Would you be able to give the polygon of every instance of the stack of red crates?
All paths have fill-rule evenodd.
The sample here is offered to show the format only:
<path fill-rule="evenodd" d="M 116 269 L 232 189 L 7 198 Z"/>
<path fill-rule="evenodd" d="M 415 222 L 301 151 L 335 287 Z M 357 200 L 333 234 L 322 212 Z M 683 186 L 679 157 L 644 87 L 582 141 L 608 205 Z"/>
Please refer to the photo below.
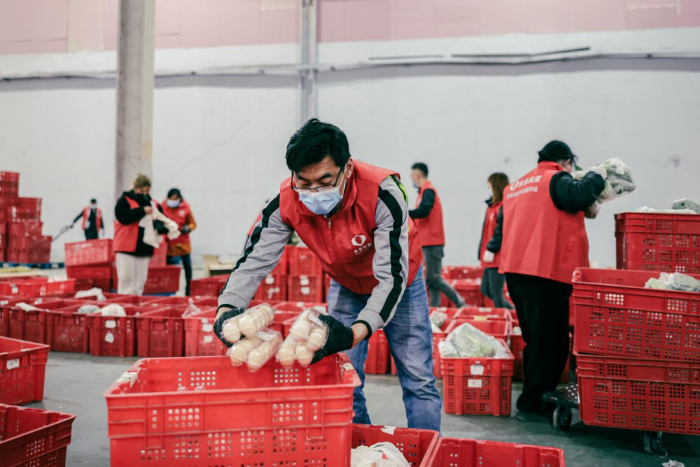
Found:
<path fill-rule="evenodd" d="M 287 301 L 314 302 L 324 302 L 324 285 L 323 270 L 320 262 L 314 253 L 313 254 L 309 248 L 296 246 L 287 248 L 288 261 L 289 265 L 289 274 L 287 278 Z"/>
<path fill-rule="evenodd" d="M 0 172 L 0 261 L 23 263 L 46 263 L 50 261 L 50 257 L 52 237 L 42 235 L 42 227 L 41 216 L 42 200 L 38 198 L 19 198 L 19 173 L 11 172 Z"/>

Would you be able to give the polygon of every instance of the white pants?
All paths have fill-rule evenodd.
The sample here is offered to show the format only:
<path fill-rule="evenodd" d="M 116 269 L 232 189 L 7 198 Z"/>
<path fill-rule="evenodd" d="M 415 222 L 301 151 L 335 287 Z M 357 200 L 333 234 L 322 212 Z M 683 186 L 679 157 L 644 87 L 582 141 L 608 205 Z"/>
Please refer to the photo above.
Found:
<path fill-rule="evenodd" d="M 116 263 L 118 278 L 118 294 L 142 295 L 146 281 L 148 276 L 148 272 L 150 257 L 138 257 L 123 253 L 116 253 Z"/>

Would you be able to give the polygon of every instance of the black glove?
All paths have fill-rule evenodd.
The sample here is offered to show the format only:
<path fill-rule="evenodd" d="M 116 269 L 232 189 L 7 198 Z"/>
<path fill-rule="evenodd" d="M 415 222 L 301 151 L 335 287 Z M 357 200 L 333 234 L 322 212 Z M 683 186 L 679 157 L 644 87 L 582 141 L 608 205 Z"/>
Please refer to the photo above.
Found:
<path fill-rule="evenodd" d="M 354 334 L 351 327 L 346 326 L 339 321 L 332 317 L 327 315 L 320 315 L 319 319 L 329 327 L 329 332 L 327 342 L 322 348 L 315 352 L 312 364 L 316 363 L 326 357 L 352 348 L 354 338 Z"/>
<path fill-rule="evenodd" d="M 214 326 L 214 331 L 218 338 L 229 348 L 234 344 L 229 342 L 224 338 L 222 329 L 224 324 L 227 320 L 231 319 L 243 313 L 246 309 L 223 305 L 219 309 L 221 312 L 215 321 Z"/>
<path fill-rule="evenodd" d="M 187 224 L 180 229 L 180 232 L 183 234 L 187 234 L 191 232 L 191 230 L 189 226 Z"/>

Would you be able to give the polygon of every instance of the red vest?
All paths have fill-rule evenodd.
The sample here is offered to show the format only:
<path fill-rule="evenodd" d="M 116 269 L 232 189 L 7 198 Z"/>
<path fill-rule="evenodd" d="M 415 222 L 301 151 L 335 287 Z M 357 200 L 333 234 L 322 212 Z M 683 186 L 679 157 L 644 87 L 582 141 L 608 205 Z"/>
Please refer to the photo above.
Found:
<path fill-rule="evenodd" d="M 486 250 L 486 246 L 493 235 L 497 225 L 497 216 L 503 204 L 504 203 L 500 202 L 498 203 L 494 203 L 487 208 L 483 229 L 480 256 L 482 268 L 498 268 L 500 264 L 501 252 L 495 252 L 494 259 L 490 264 L 483 261 L 484 254 Z"/>
<path fill-rule="evenodd" d="M 89 206 L 84 209 L 83 213 L 82 224 L 82 229 L 85 231 L 88 220 L 89 220 L 91 208 Z M 96 223 L 97 227 L 96 230 L 104 229 L 102 218 L 102 212 L 100 208 L 96 208 Z"/>
<path fill-rule="evenodd" d="M 573 214 L 557 209 L 550 196 L 550 184 L 553 176 L 563 169 L 555 162 L 542 162 L 532 171 L 519 180 L 509 185 L 504 192 L 504 214 L 502 254 L 500 273 L 514 273 L 540 277 L 570 284 L 574 270 L 578 267 L 588 267 L 589 244 L 585 228 L 584 212 Z"/>
<path fill-rule="evenodd" d="M 167 204 L 167 200 L 161 204 L 165 216 L 177 223 L 180 230 L 187 224 L 187 219 L 191 213 L 191 209 L 188 203 L 183 199 L 177 208 L 170 208 Z M 186 244 L 190 244 L 190 238 L 189 234 L 180 233 L 180 236 L 173 240 L 168 240 L 168 243 Z"/>
<path fill-rule="evenodd" d="M 445 242 L 442 207 L 437 191 L 430 181 L 426 181 L 420 190 L 418 198 L 416 202 L 416 208 L 419 206 L 425 190 L 431 188 L 435 194 L 435 202 L 428 216 L 424 218 L 415 219 L 414 222 L 418 230 L 421 246 L 425 247 L 432 246 L 444 246 Z"/>
<path fill-rule="evenodd" d="M 282 182 L 280 190 L 280 210 L 283 221 L 295 230 L 300 238 L 319 259 L 326 273 L 344 287 L 358 294 L 370 294 L 378 282 L 373 273 L 374 243 L 374 232 L 376 228 L 375 214 L 378 201 L 379 186 L 382 181 L 391 176 L 400 177 L 397 173 L 356 161 L 354 161 L 354 170 L 346 189 L 340 209 L 328 219 L 313 213 L 299 200 L 299 196 L 290 186 L 290 178 Z M 407 286 L 411 284 L 417 273 L 422 261 L 422 255 L 416 229 L 409 217 L 409 269 Z"/>
<path fill-rule="evenodd" d="M 114 252 L 127 252 L 131 253 L 135 252 L 138 241 L 139 229 L 139 222 L 134 222 L 130 224 L 123 224 L 116 220 L 114 222 L 115 233 L 113 245 Z M 138 202 L 128 197 L 125 197 L 131 209 L 135 209 L 139 207 Z M 154 204 L 157 209 L 158 204 L 154 202 Z"/>

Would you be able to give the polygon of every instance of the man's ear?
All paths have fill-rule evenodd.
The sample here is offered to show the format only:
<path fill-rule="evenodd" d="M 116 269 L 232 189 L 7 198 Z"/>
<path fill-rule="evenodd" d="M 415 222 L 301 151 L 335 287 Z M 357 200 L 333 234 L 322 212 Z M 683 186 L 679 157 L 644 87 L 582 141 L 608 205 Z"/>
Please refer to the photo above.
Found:
<path fill-rule="evenodd" d="M 346 165 L 345 175 L 344 175 L 346 179 L 349 179 L 352 175 L 354 169 L 354 165 L 352 159 L 349 159 L 347 164 Z"/>

